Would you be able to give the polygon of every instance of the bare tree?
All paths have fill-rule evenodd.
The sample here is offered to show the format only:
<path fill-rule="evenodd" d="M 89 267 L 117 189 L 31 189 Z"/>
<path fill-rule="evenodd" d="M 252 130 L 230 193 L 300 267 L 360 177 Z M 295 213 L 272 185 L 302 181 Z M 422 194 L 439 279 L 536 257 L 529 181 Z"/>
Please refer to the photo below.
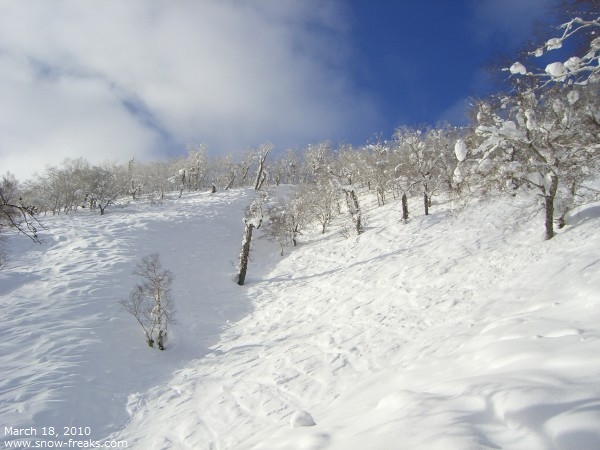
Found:
<path fill-rule="evenodd" d="M 317 221 L 321 226 L 321 233 L 324 234 L 328 225 L 336 214 L 335 204 L 339 201 L 339 191 L 331 179 L 326 179 L 319 182 L 314 186 L 306 185 L 301 186 L 298 191 L 306 205 L 307 213 L 307 219 Z"/>
<path fill-rule="evenodd" d="M 131 195 L 133 200 L 136 200 L 136 196 L 139 195 L 142 189 L 142 184 L 139 179 L 137 175 L 138 168 L 138 164 L 135 163 L 135 159 L 133 156 L 128 162 L 128 178 L 130 183 L 130 187 L 127 192 Z"/>
<path fill-rule="evenodd" d="M 104 215 L 105 209 L 109 206 L 114 204 L 118 197 L 124 193 L 127 189 L 127 179 L 125 173 L 117 166 L 113 164 L 105 164 L 101 166 L 93 166 L 87 171 L 86 180 L 87 183 L 86 192 L 91 207 L 98 207 L 100 211 L 100 215 Z"/>
<path fill-rule="evenodd" d="M 394 164 L 392 160 L 393 156 L 387 143 L 378 142 L 366 146 L 363 152 L 361 152 L 364 170 L 363 171 L 367 176 L 365 181 L 370 190 L 374 188 L 377 196 L 378 206 L 383 206 L 386 201 L 386 190 L 390 187 L 390 183 L 394 177 Z"/>
<path fill-rule="evenodd" d="M 295 188 L 288 200 L 280 199 L 274 203 L 268 206 L 267 213 L 269 219 L 266 232 L 267 236 L 275 240 L 279 243 L 281 250 L 281 254 L 283 257 L 283 248 L 290 243 L 297 247 L 297 239 L 307 225 L 311 220 L 311 213 L 309 191 L 304 184 Z"/>
<path fill-rule="evenodd" d="M 37 211 L 35 207 L 24 202 L 19 194 L 18 183 L 15 177 L 11 174 L 7 172 L 2 178 L 0 185 L 0 232 L 5 228 L 10 228 L 25 235 L 35 242 L 39 243 L 41 242 L 38 235 L 38 228 L 44 228 L 37 219 L 36 215 Z"/>
<path fill-rule="evenodd" d="M 123 308 L 133 316 L 143 329 L 148 344 L 151 348 L 156 344 L 160 350 L 164 350 L 168 327 L 174 323 L 174 305 L 171 293 L 171 286 L 175 277 L 169 270 L 162 270 L 159 255 L 155 253 L 143 258 L 133 273 L 142 277 L 142 282 L 131 291 L 129 298 L 120 302 Z"/>

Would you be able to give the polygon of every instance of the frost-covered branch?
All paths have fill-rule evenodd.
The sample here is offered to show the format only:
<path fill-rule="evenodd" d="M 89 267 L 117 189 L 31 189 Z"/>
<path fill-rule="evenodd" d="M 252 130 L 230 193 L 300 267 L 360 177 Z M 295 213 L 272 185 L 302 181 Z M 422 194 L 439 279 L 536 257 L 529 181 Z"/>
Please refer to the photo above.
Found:
<path fill-rule="evenodd" d="M 5 226 L 10 227 L 27 236 L 33 241 L 37 243 L 41 243 L 38 233 L 39 228 L 46 229 L 38 220 L 36 216 L 38 210 L 34 205 L 28 204 L 18 195 L 17 190 L 18 190 L 17 181 L 11 174 L 4 175 L 0 184 L 0 231 Z"/>
<path fill-rule="evenodd" d="M 561 36 L 552 38 L 548 40 L 534 51 L 529 53 L 530 56 L 541 57 L 551 51 L 563 48 L 565 41 L 577 34 L 581 34 L 586 30 L 592 30 L 588 49 L 584 55 L 570 57 L 565 61 L 556 61 L 546 65 L 544 71 L 530 70 L 520 62 L 515 62 L 508 70 L 512 75 L 527 76 L 543 80 L 542 88 L 552 82 L 564 82 L 571 81 L 582 84 L 600 81 L 600 37 L 595 37 L 597 33 L 596 29 L 600 29 L 600 17 L 594 20 L 585 20 L 577 17 L 560 26 L 564 30 Z"/>

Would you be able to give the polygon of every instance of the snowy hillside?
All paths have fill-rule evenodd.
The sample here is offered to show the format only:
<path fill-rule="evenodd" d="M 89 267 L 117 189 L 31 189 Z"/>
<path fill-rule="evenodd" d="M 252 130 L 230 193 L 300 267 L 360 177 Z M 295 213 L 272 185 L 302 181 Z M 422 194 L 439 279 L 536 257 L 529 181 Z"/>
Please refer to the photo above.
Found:
<path fill-rule="evenodd" d="M 37 437 L 3 436 L 5 442 L 40 441 L 42 427 L 91 427 L 90 439 L 127 442 L 129 449 L 156 449 L 583 449 L 600 448 L 600 204 L 579 210 L 554 239 L 543 242 L 540 216 L 529 219 L 518 200 L 472 204 L 459 214 L 451 213 L 451 203 L 434 204 L 431 216 L 420 216 L 418 204 L 412 205 L 413 216 L 407 225 L 400 223 L 399 203 L 368 207 L 366 232 L 359 237 L 344 238 L 337 223 L 323 236 L 315 230 L 300 237 L 300 246 L 279 257 L 277 246 L 256 235 L 246 286 L 239 287 L 233 280 L 243 229 L 242 216 L 254 193 L 247 189 L 213 194 L 191 194 L 156 205 L 141 203 L 110 209 L 104 218 L 84 212 L 46 218 L 43 246 L 12 235 L 6 242 L 11 258 L 7 268 L 0 273 L 0 336 L 0 423 L 5 427 L 38 429 Z M 147 348 L 139 325 L 118 306 L 138 281 L 132 272 L 140 257 L 158 251 L 164 266 L 175 274 L 174 293 L 177 321 L 164 352 Z"/>

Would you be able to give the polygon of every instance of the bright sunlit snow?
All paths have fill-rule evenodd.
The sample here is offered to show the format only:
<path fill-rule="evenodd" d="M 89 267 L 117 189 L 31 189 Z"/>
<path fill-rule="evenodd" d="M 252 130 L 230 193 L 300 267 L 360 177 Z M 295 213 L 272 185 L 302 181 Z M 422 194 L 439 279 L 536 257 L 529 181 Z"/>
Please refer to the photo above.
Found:
<path fill-rule="evenodd" d="M 516 62 L 511 65 L 510 69 L 511 74 L 515 74 L 526 75 L 527 71 L 525 67 L 522 63 L 518 62 Z"/>
<path fill-rule="evenodd" d="M 451 201 L 439 199 L 429 216 L 421 216 L 419 198 L 411 200 L 411 220 L 403 225 L 398 201 L 376 208 L 373 195 L 363 194 L 367 223 L 364 235 L 344 238 L 339 221 L 323 236 L 317 227 L 301 236 L 298 248 L 285 248 L 285 256 L 256 229 L 246 286 L 235 284 L 236 263 L 242 238 L 244 209 L 255 198 L 253 190 L 236 190 L 207 194 L 188 194 L 156 204 L 133 202 L 109 209 L 104 217 L 86 211 L 44 218 L 43 246 L 14 235 L 7 238 L 10 261 L 0 275 L 0 405 L 1 431 L 11 428 L 90 427 L 90 439 L 124 441 L 133 449 L 358 449 L 600 449 L 600 270 L 599 203 L 577 210 L 554 239 L 544 242 L 541 217 L 530 214 L 521 200 L 473 201 L 460 212 Z M 147 347 L 140 325 L 118 305 L 139 280 L 132 272 L 141 257 L 157 252 L 175 278 L 173 289 L 177 323 L 170 328 L 165 352 Z M 24 436 L 3 436 L 4 443 L 22 441 Z M 41 441 L 40 434 L 25 439 Z"/>
<path fill-rule="evenodd" d="M 563 80 L 568 71 L 564 64 L 560 62 L 555 62 L 547 65 L 545 70 L 549 75 L 555 79 L 562 80 Z"/>

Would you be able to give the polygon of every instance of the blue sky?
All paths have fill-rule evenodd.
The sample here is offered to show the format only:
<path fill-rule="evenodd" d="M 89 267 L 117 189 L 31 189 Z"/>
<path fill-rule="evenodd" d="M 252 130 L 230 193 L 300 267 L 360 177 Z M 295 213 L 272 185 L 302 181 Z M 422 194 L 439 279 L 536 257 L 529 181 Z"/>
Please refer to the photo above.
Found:
<path fill-rule="evenodd" d="M 124 162 L 133 157 L 146 161 L 183 153 L 187 143 L 205 143 L 212 155 L 241 152 L 271 141 L 278 149 L 301 148 L 320 140 L 359 145 L 378 137 L 389 138 L 396 127 L 448 120 L 455 123 L 464 122 L 464 106 L 469 97 L 488 93 L 492 86 L 484 67 L 502 55 L 513 55 L 532 36 L 534 20 L 544 20 L 550 0 L 398 0 L 394 1 L 338 0 L 56 0 L 0 1 L 0 173 L 9 170 L 23 180 L 51 165 L 58 165 L 65 158 L 82 156 L 93 162 L 108 160 Z"/>
<path fill-rule="evenodd" d="M 464 107 L 468 98 L 487 94 L 497 89 L 497 82 L 505 76 L 496 72 L 490 73 L 489 68 L 496 64 L 502 64 L 507 57 L 512 58 L 534 38 L 534 24 L 541 21 L 552 22 L 551 1 L 473 0 L 446 1 L 442 0 L 421 1 L 417 0 L 368 2 L 356 0 L 350 2 L 352 9 L 353 44 L 357 49 L 358 81 L 365 89 L 371 90 L 378 109 L 383 113 L 382 130 L 387 135 L 399 125 L 434 124 L 439 121 L 465 124 Z"/>

